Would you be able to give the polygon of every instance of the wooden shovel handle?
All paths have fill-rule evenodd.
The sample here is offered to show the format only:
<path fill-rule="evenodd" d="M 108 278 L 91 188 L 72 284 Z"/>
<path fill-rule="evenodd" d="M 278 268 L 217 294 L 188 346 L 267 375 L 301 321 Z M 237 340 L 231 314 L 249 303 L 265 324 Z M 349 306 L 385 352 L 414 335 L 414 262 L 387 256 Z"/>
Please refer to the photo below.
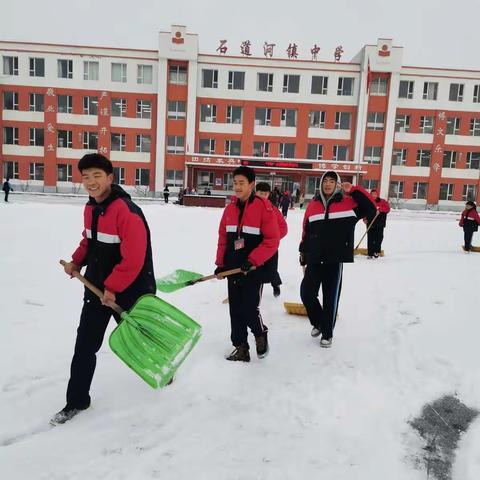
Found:
<path fill-rule="evenodd" d="M 103 298 L 103 292 L 95 286 L 77 271 L 73 271 L 72 275 L 79 280 L 90 290 L 94 293 L 101 299 Z M 107 305 L 120 315 L 124 312 L 120 306 L 114 302 L 109 302 Z M 68 263 L 63 260 L 58 261 L 63 267 Z"/>
<path fill-rule="evenodd" d="M 368 226 L 364 234 L 363 235 L 355 248 L 355 250 L 357 250 L 373 224 L 380 213 L 380 212 L 381 211 L 377 210 L 376 214 Z"/>
<path fill-rule="evenodd" d="M 214 274 L 206 276 L 196 280 L 194 280 L 189 284 L 191 285 L 216 278 L 223 278 L 232 275 L 237 274 L 242 272 L 241 268 L 235 268 L 237 269 L 226 270 L 228 271 L 221 272 L 217 275 Z"/>

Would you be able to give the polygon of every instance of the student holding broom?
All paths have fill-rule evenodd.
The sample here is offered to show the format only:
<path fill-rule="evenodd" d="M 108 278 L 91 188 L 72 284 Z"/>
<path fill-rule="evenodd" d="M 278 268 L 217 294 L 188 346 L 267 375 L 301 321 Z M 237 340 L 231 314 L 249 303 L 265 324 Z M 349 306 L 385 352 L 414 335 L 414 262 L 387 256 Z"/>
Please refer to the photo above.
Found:
<path fill-rule="evenodd" d="M 235 197 L 225 209 L 220 223 L 215 274 L 235 268 L 241 268 L 242 273 L 228 277 L 228 293 L 231 324 L 231 339 L 234 349 L 226 360 L 248 362 L 250 359 L 247 327 L 251 330 L 255 338 L 257 357 L 264 358 L 268 352 L 267 328 L 263 323 L 259 308 L 264 283 L 270 283 L 275 273 L 274 257 L 278 249 L 280 237 L 278 223 L 272 205 L 269 201 L 255 195 L 255 172 L 251 167 L 241 166 L 233 171 Z"/>
<path fill-rule="evenodd" d="M 81 173 L 83 186 L 90 196 L 84 210 L 84 223 L 83 238 L 72 256 L 72 260 L 64 266 L 65 273 L 71 276 L 75 272 L 86 266 L 85 278 L 104 292 L 102 300 L 86 288 L 71 368 L 66 397 L 66 406 L 51 419 L 51 424 L 62 424 L 69 420 L 79 412 L 88 408 L 91 401 L 89 392 L 96 365 L 96 354 L 101 347 L 107 326 L 112 315 L 118 323 L 121 318 L 108 307 L 110 302 L 116 302 L 125 310 L 130 309 L 139 297 L 145 294 L 156 292 L 149 228 L 141 209 L 131 201 L 130 196 L 118 185 L 113 184 L 113 172 L 112 163 L 105 157 L 97 153 L 92 153 L 84 156 L 78 163 L 78 168 Z"/>
<path fill-rule="evenodd" d="M 381 252 L 381 248 L 384 236 L 384 230 L 386 226 L 386 221 L 387 215 L 390 211 L 390 206 L 387 201 L 379 197 L 377 189 L 372 189 L 370 193 L 375 203 L 376 211 L 374 215 L 366 218 L 365 221 L 368 229 L 367 236 L 368 258 L 370 259 L 379 257 Z"/>
<path fill-rule="evenodd" d="M 316 338 L 321 334 L 320 347 L 331 347 L 341 289 L 343 264 L 353 262 L 354 230 L 358 220 L 375 214 L 375 207 L 369 195 L 362 187 L 346 182 L 342 183 L 338 174 L 334 171 L 328 171 L 321 177 L 321 186 L 319 194 L 309 203 L 304 216 L 302 240 L 300 244 L 300 264 L 306 267 L 300 293 L 312 327 L 311 335 Z M 320 285 L 322 287 L 323 301 L 321 306 L 318 297 Z"/>

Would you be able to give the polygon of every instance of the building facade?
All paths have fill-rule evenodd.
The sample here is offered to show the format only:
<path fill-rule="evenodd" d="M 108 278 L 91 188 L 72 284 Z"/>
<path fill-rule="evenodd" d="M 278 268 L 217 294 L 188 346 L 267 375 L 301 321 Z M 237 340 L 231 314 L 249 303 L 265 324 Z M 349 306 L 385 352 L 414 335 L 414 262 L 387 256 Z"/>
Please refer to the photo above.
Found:
<path fill-rule="evenodd" d="M 403 48 L 393 46 L 390 39 L 378 39 L 377 44 L 364 46 L 350 62 L 306 60 L 277 58 L 266 50 L 264 57 L 255 57 L 245 50 L 242 56 L 199 54 L 197 35 L 187 33 L 185 27 L 173 25 L 170 32 L 160 32 L 158 50 L 142 50 L 1 42 L 2 69 L 0 79 L 1 168 L 3 176 L 9 176 L 19 189 L 58 192 L 80 191 L 80 177 L 75 167 L 79 158 L 88 151 L 100 151 L 113 161 L 116 181 L 141 194 L 159 194 L 167 183 L 172 190 L 189 187 L 201 192 L 208 187 L 214 193 L 231 193 L 233 186 L 232 171 L 240 164 L 253 166 L 260 178 L 283 190 L 300 191 L 310 199 L 319 187 L 319 179 L 325 170 L 335 170 L 346 180 L 380 190 L 381 195 L 403 206 L 438 208 L 460 207 L 466 199 L 480 200 L 480 70 L 455 70 L 406 66 L 402 64 Z"/>

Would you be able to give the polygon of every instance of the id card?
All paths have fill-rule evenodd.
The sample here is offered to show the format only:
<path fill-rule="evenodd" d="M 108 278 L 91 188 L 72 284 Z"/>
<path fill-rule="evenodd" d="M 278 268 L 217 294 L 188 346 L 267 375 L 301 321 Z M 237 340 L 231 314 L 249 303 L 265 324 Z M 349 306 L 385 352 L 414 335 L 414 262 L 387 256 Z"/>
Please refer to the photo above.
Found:
<path fill-rule="evenodd" d="M 244 248 L 245 244 L 244 238 L 238 238 L 234 243 L 234 250 L 239 250 L 243 248 Z"/>

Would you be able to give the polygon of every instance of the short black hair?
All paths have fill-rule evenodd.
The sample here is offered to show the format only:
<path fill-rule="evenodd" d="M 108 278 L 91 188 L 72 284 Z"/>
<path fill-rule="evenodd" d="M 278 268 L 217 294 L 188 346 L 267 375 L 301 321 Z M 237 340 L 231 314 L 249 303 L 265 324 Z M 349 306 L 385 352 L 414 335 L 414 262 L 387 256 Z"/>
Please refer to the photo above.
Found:
<path fill-rule="evenodd" d="M 256 191 L 271 192 L 271 187 L 269 183 L 265 182 L 260 182 L 256 184 Z"/>
<path fill-rule="evenodd" d="M 83 170 L 91 168 L 97 168 L 103 170 L 107 175 L 113 173 L 113 166 L 110 160 L 104 156 L 98 153 L 90 153 L 83 156 L 80 160 L 78 164 L 78 168 L 81 173 Z"/>
<path fill-rule="evenodd" d="M 250 184 L 251 183 L 255 181 L 255 173 L 253 169 L 253 168 L 246 166 L 243 165 L 238 167 L 233 171 L 233 177 L 238 176 L 236 175 L 241 175 L 247 178 Z"/>

